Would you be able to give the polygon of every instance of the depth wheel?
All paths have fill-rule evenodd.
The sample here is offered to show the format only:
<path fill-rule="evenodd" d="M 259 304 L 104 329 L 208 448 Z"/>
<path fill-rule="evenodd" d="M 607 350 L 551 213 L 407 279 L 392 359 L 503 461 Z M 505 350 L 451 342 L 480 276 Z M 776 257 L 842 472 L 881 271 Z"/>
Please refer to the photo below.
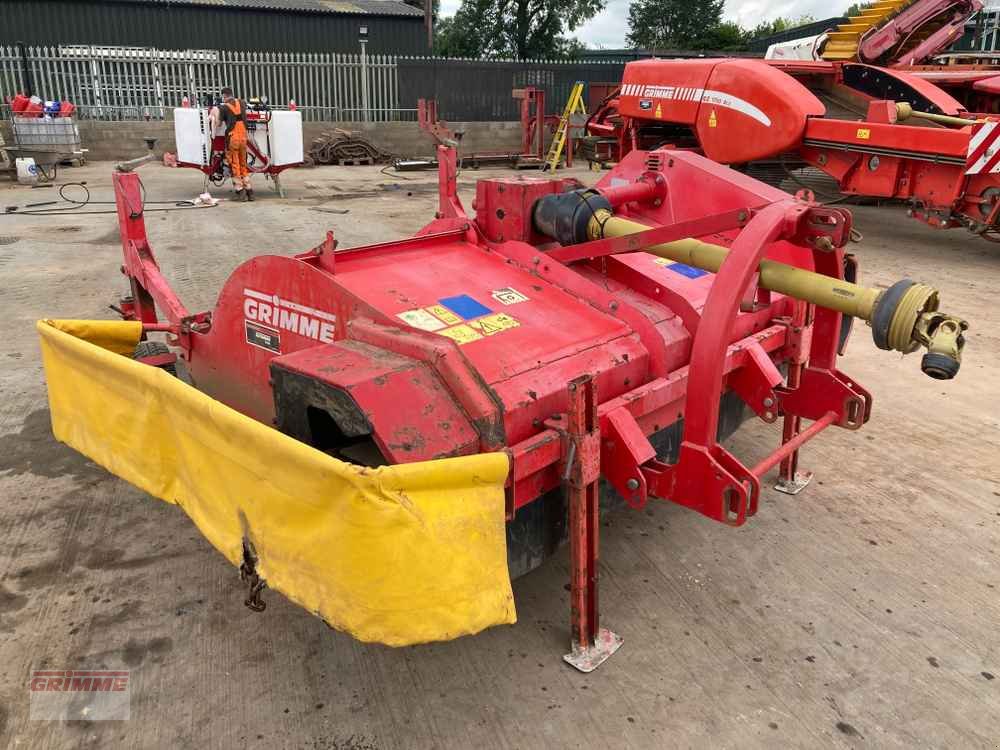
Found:
<path fill-rule="evenodd" d="M 133 355 L 133 359 L 138 360 L 171 353 L 169 348 L 161 342 L 157 341 L 141 341 L 136 347 Z M 155 366 L 164 370 L 175 377 L 177 377 L 176 363 L 170 363 Z"/>

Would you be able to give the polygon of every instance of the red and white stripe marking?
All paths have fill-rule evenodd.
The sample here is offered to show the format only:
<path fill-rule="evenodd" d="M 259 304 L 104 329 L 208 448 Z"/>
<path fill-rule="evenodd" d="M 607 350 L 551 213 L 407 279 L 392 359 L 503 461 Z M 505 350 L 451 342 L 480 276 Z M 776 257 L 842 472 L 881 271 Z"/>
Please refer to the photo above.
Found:
<path fill-rule="evenodd" d="M 1000 121 L 991 120 L 973 127 L 968 149 L 965 174 L 972 175 L 1000 172 Z"/>

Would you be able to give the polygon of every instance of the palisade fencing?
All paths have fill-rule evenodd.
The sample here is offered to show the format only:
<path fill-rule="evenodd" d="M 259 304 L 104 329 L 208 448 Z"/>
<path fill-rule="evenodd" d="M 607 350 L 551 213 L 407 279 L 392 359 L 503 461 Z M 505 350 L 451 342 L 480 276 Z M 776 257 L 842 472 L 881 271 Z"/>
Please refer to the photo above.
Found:
<path fill-rule="evenodd" d="M 384 121 L 415 118 L 415 107 L 402 111 L 398 104 L 398 81 L 395 58 L 385 55 L 213 51 L 66 45 L 51 47 L 20 47 L 0 46 L 0 96 L 30 90 L 45 99 L 66 99 L 76 104 L 81 119 L 125 120 L 167 119 L 186 95 L 193 104 L 218 95 L 221 88 L 228 84 L 241 97 L 266 96 L 274 107 L 284 108 L 294 99 L 305 120 L 348 121 Z"/>
<path fill-rule="evenodd" d="M 519 119 L 519 104 L 511 96 L 512 89 L 533 85 L 545 90 L 548 114 L 561 112 L 575 82 L 614 84 L 621 80 L 624 64 L 617 61 L 479 60 L 356 54 L 214 51 L 68 45 L 42 46 L 0 46 L 0 98 L 28 89 L 45 99 L 66 99 L 77 105 L 80 119 L 121 120 L 168 119 L 186 95 L 193 104 L 218 95 L 221 88 L 229 84 L 240 97 L 267 96 L 273 107 L 284 108 L 294 99 L 305 120 L 345 122 L 416 120 L 417 98 L 437 99 L 442 118 L 454 121 L 510 121 Z"/>
<path fill-rule="evenodd" d="M 546 114 L 562 114 L 575 82 L 582 81 L 588 86 L 584 93 L 584 103 L 589 99 L 589 85 L 598 83 L 614 85 L 621 81 L 625 63 L 618 61 L 500 60 L 453 59 L 426 57 L 399 57 L 397 61 L 401 107 L 414 108 L 418 98 L 437 99 L 439 116 L 446 121 L 517 121 L 520 116 L 520 102 L 512 97 L 512 89 L 534 87 L 546 91 Z"/>

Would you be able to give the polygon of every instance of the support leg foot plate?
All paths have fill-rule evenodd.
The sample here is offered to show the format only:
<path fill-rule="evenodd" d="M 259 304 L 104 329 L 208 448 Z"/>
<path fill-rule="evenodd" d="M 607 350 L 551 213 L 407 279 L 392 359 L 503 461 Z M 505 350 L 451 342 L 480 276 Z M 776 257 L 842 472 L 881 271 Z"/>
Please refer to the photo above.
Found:
<path fill-rule="evenodd" d="M 774 487 L 774 489 L 780 492 L 791 495 L 796 495 L 808 486 L 813 477 L 813 472 L 796 472 L 791 480 L 787 480 L 783 478 L 779 478 Z"/>
<path fill-rule="evenodd" d="M 574 643 L 571 653 L 564 655 L 564 660 L 579 671 L 586 673 L 592 672 L 620 648 L 623 642 L 623 638 L 609 630 L 602 628 L 598 631 L 594 644 L 584 648 Z"/>

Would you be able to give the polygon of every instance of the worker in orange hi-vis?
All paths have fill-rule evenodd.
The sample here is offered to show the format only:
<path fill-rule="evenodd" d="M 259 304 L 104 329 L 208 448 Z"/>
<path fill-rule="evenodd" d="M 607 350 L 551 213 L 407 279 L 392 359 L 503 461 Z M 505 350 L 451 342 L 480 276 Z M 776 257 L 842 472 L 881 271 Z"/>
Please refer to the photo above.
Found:
<path fill-rule="evenodd" d="M 225 130 L 226 146 L 225 158 L 229 167 L 238 199 L 242 201 L 254 201 L 247 161 L 247 151 L 248 131 L 246 125 L 245 106 L 243 102 L 235 97 L 231 88 L 227 87 L 221 90 L 223 103 L 212 110 L 210 117 L 213 130 L 217 127 L 224 126 Z"/>

